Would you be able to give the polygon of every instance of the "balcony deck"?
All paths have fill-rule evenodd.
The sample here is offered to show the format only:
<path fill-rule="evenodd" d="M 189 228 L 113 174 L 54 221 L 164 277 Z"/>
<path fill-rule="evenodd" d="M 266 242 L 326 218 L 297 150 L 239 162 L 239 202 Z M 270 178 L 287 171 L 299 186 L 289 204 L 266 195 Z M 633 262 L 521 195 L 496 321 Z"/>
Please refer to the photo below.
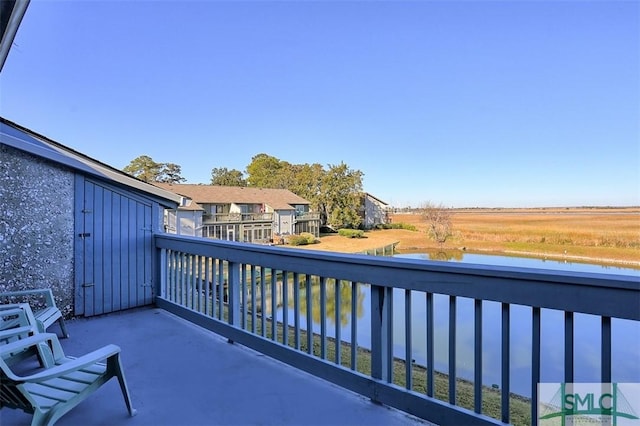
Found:
<path fill-rule="evenodd" d="M 115 381 L 67 416 L 61 424 L 156 425 L 310 424 L 315 425 L 426 424 L 404 412 L 441 425 L 478 424 L 538 424 L 538 389 L 550 362 L 545 358 L 550 329 L 562 331 L 560 336 L 551 336 L 554 347 L 561 351 L 554 362 L 556 382 L 573 383 L 577 373 L 584 377 L 586 369 L 580 365 L 576 353 L 600 353 L 599 366 L 587 369 L 592 382 L 613 383 L 628 375 L 616 360 L 633 354 L 640 318 L 640 278 L 633 276 L 474 265 L 452 265 L 446 263 L 311 251 L 161 234 L 153 236 L 155 251 L 148 281 L 154 283 L 155 307 L 71 321 L 71 338 L 62 342 L 69 355 L 80 355 L 108 343 L 119 343 L 138 416 L 129 420 Z M 28 415 L 2 410 L 0 424 L 29 424 Z M 485 379 L 484 359 L 501 359 L 491 389 Z M 530 389 L 530 400 L 512 399 L 512 384 L 517 380 Z M 531 353 L 524 372 L 517 377 L 513 367 L 521 348 Z M 473 366 L 471 382 L 459 368 L 462 356 Z M 594 321 L 584 333 L 585 314 Z M 423 357 L 422 364 L 407 362 L 418 355 Z M 465 345 L 457 343 L 461 335 L 467 336 Z M 113 307 L 101 298 L 106 312 Z"/>
<path fill-rule="evenodd" d="M 68 322 L 70 338 L 61 340 L 66 353 L 73 356 L 81 355 L 109 343 L 114 343 L 122 347 L 122 359 L 134 406 L 138 411 L 137 417 L 129 418 L 116 379 L 112 380 L 61 419 L 56 425 L 104 425 L 112 426 L 167 425 L 341 425 L 424 425 L 428 423 L 400 411 L 373 403 L 368 399 L 237 344 L 229 344 L 226 339 L 159 308 L 149 307 L 119 312 L 89 319 L 80 318 Z M 0 425 L 30 425 L 31 416 L 20 411 L 5 408 L 0 411 Z M 49 331 L 58 331 L 55 325 Z"/>

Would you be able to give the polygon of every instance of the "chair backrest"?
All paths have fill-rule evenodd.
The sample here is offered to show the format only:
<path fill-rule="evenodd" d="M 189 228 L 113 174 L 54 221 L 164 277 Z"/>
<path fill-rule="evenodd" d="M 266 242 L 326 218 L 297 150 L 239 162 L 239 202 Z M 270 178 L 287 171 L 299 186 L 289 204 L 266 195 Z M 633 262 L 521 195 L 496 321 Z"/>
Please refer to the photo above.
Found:
<path fill-rule="evenodd" d="M 4 304 L 0 305 L 0 331 L 8 330 L 19 327 L 32 327 L 37 329 L 37 320 L 29 304 L 27 303 L 18 303 L 16 304 Z"/>
<path fill-rule="evenodd" d="M 31 336 L 39 332 L 37 322 L 29 304 L 24 303 L 22 304 L 10 304 L 0 305 L 0 345 L 5 345 Z M 36 352 L 29 348 L 6 354 L 0 357 L 5 360 L 8 364 L 13 364 L 36 353 Z"/>
<path fill-rule="evenodd" d="M 17 326 L 36 325 L 36 319 L 31 306 L 27 303 L 12 303 L 8 304 L 0 304 L 0 330 L 3 330 Z"/>
<path fill-rule="evenodd" d="M 0 303 L 9 304 L 17 304 L 28 303 L 31 307 L 36 320 L 36 324 L 40 332 L 46 331 L 53 323 L 58 322 L 63 338 L 69 337 L 62 312 L 57 306 L 51 288 L 40 288 L 35 289 L 3 292 L 0 293 Z"/>

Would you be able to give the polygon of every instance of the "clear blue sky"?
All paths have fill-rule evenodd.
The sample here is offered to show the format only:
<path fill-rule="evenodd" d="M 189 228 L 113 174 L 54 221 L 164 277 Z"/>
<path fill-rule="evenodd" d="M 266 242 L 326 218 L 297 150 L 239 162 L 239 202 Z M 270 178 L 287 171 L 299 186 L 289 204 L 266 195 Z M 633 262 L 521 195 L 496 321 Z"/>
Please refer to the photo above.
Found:
<path fill-rule="evenodd" d="M 213 167 L 244 170 L 255 154 L 265 153 L 294 164 L 319 163 L 325 166 L 343 163 L 363 173 L 364 190 L 395 206 L 418 206 L 426 202 L 458 207 L 499 207 L 609 205 L 640 205 L 640 1 L 162 1 L 31 1 L 0 78 L 0 113 L 4 117 L 119 169 L 139 155 L 150 155 L 155 161 L 179 163 L 187 183 L 209 183 Z"/>

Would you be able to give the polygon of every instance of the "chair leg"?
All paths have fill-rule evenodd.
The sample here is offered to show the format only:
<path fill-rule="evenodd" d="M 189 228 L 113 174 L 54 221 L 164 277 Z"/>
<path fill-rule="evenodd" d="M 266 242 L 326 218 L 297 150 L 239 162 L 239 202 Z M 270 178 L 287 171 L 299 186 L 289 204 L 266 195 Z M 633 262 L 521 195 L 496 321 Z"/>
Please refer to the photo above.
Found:
<path fill-rule="evenodd" d="M 48 424 L 49 424 L 47 417 L 43 412 L 38 409 L 34 412 L 31 423 L 31 426 L 44 426 Z"/>
<path fill-rule="evenodd" d="M 112 364 L 111 366 L 114 370 L 114 374 L 117 376 L 124 399 L 129 413 L 132 417 L 137 414 L 137 410 L 133 408 L 128 387 L 126 381 L 119 354 L 117 354 L 108 359 Z"/>
<path fill-rule="evenodd" d="M 62 337 L 64 338 L 68 338 L 69 336 L 69 335 L 67 331 L 66 324 L 63 318 L 61 316 L 58 320 L 58 323 L 62 333 Z"/>

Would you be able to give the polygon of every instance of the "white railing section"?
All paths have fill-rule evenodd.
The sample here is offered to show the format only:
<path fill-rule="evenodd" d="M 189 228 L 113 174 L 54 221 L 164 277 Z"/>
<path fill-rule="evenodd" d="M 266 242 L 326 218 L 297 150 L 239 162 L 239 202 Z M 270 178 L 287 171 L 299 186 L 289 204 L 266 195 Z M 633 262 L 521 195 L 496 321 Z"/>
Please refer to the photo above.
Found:
<path fill-rule="evenodd" d="M 380 402 L 439 424 L 537 423 L 537 387 L 544 366 L 541 351 L 542 319 L 550 312 L 561 311 L 564 319 L 556 326 L 563 328 L 564 382 L 574 382 L 574 318 L 584 314 L 599 316 L 600 381 L 612 382 L 612 350 L 612 319 L 640 322 L 640 278 L 604 274 L 575 273 L 342 254 L 253 245 L 163 234 L 155 236 L 158 305 L 226 337 Z M 512 392 L 512 312 L 527 309 L 530 324 L 525 332 L 531 348 L 529 396 L 515 399 Z M 500 335 L 500 384 L 492 387 L 483 385 L 484 355 L 486 351 L 486 311 L 492 308 L 499 310 L 499 329 L 489 331 Z M 462 378 L 457 369 L 461 357 L 468 357 L 457 344 L 460 315 L 473 310 L 473 378 Z M 448 367 L 442 372 L 435 363 L 435 351 L 442 342 L 437 341 L 434 316 L 442 316 L 442 298 L 446 299 Z M 494 413 L 488 406 L 497 402 L 500 408 Z M 516 408 L 525 403 L 525 416 Z M 399 305 L 404 312 L 394 312 Z"/>
<path fill-rule="evenodd" d="M 246 222 L 256 222 L 273 221 L 273 213 L 239 213 L 225 213 L 203 214 L 203 222 L 208 223 L 220 222 L 224 223 L 229 222 L 237 223 Z"/>

